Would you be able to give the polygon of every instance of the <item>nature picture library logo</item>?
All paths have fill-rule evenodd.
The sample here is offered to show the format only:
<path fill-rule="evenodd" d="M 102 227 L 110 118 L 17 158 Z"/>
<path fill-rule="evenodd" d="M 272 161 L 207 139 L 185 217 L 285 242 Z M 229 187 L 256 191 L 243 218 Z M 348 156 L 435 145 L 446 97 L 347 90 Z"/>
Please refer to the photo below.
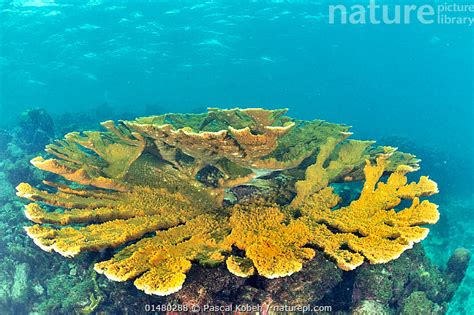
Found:
<path fill-rule="evenodd" d="M 474 22 L 474 3 L 437 2 L 433 4 L 413 4 L 381 3 L 374 0 L 366 1 L 361 0 L 360 2 L 356 1 L 350 4 L 333 4 L 329 5 L 329 24 L 404 24 L 419 23 L 423 24 L 460 25 L 473 26 Z"/>

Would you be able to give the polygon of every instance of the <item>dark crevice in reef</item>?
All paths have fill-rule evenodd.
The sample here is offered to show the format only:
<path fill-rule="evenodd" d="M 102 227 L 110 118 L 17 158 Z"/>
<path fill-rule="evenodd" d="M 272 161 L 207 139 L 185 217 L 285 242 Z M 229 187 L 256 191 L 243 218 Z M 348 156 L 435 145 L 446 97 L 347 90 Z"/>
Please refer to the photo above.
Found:
<path fill-rule="evenodd" d="M 219 180 L 223 178 L 223 174 L 215 167 L 211 165 L 207 165 L 199 171 L 196 175 L 196 179 L 207 186 L 216 188 L 219 184 Z"/>
<path fill-rule="evenodd" d="M 351 271 L 349 272 L 343 272 L 342 277 L 342 281 L 337 284 L 329 294 L 325 295 L 325 297 L 319 301 L 318 300 L 318 305 L 329 305 L 332 307 L 332 311 L 346 311 L 350 309 L 351 305 L 352 298 L 353 288 L 356 276 L 356 272 Z"/>

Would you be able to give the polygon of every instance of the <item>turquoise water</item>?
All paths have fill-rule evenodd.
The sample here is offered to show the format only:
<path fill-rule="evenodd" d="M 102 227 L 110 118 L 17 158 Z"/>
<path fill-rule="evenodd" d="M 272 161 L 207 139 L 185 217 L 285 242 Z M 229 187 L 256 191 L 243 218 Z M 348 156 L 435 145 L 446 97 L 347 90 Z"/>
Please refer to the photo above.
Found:
<path fill-rule="evenodd" d="M 0 6 L 0 128 L 8 130 L 16 126 L 19 113 L 31 108 L 43 108 L 67 131 L 74 130 L 60 124 L 60 118 L 69 113 L 95 115 L 97 121 L 173 112 L 202 112 L 208 107 L 244 107 L 289 108 L 290 116 L 305 119 L 320 119 L 351 125 L 357 139 L 373 139 L 415 154 L 422 159 L 420 174 L 427 174 L 439 184 L 440 193 L 433 199 L 440 204 L 441 220 L 424 243 L 428 253 L 435 263 L 443 266 L 452 251 L 458 247 L 472 248 L 474 227 L 472 183 L 474 179 L 473 81 L 473 28 L 466 25 L 426 25 L 416 22 L 406 25 L 328 25 L 328 3 L 315 1 L 76 1 L 2 1 Z M 468 294 L 474 282 L 473 263 L 452 309 L 468 309 L 474 307 L 474 296 Z"/>
<path fill-rule="evenodd" d="M 360 138 L 378 139 L 388 135 L 404 136 L 414 142 L 445 151 L 454 159 L 468 159 L 463 162 L 464 174 L 472 174 L 472 69 L 472 29 L 465 26 L 425 25 L 328 25 L 326 4 L 281 4 L 264 1 L 259 2 L 211 1 L 168 2 L 164 1 L 91 1 L 86 5 L 71 5 L 71 1 L 25 5 L 15 1 L 5 5 L 2 13 L 2 87 L 1 112 L 3 125 L 22 110 L 31 106 L 43 107 L 54 113 L 86 110 L 104 104 L 136 114 L 150 114 L 158 112 L 201 110 L 207 107 L 240 107 L 263 106 L 275 108 L 288 107 L 292 116 L 318 118 L 352 125 Z M 461 160 L 440 161 L 456 168 Z M 466 185 L 460 185 L 453 190 L 463 189 Z"/>

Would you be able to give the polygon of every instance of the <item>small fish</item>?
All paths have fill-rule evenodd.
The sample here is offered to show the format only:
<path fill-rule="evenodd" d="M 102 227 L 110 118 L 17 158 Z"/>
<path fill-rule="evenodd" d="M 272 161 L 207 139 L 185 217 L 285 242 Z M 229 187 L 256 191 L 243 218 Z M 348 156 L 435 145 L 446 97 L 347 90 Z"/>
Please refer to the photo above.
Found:
<path fill-rule="evenodd" d="M 216 39 L 209 39 L 211 40 L 206 40 L 198 44 L 198 45 L 205 46 L 203 45 L 210 46 L 215 46 L 223 48 L 230 49 L 230 47 L 225 45 Z"/>
<path fill-rule="evenodd" d="M 166 11 L 165 14 L 179 14 L 181 11 L 179 9 L 175 9 L 175 10 Z"/>
<path fill-rule="evenodd" d="M 100 27 L 96 25 L 86 24 L 79 26 L 79 29 L 86 30 L 92 30 L 99 29 Z"/>
<path fill-rule="evenodd" d="M 277 63 L 277 61 L 274 61 L 276 60 L 270 58 L 270 57 L 263 56 L 259 58 L 261 59 L 260 60 L 267 62 L 273 63 Z"/>
<path fill-rule="evenodd" d="M 103 10 L 110 11 L 121 10 L 127 8 L 124 6 L 109 6 L 111 7 L 107 7 Z"/>
<path fill-rule="evenodd" d="M 57 10 L 54 10 L 50 12 L 44 15 L 44 16 L 48 17 L 49 16 L 56 16 L 61 14 L 61 12 Z"/>
<path fill-rule="evenodd" d="M 23 2 L 19 1 L 14 3 L 16 5 L 20 4 L 21 6 L 26 7 L 39 7 L 50 6 L 54 6 L 57 4 L 53 1 L 55 0 L 34 0 L 32 1 L 27 1 Z"/>
<path fill-rule="evenodd" d="M 87 78 L 91 80 L 98 81 L 98 79 L 95 75 L 90 73 L 87 73 L 85 74 Z"/>
<path fill-rule="evenodd" d="M 193 6 L 192 6 L 188 9 L 193 10 L 198 9 L 206 6 L 206 3 L 202 3 L 204 4 L 197 4 Z"/>
<path fill-rule="evenodd" d="M 31 80 L 27 80 L 27 83 L 38 85 L 45 86 L 48 84 L 40 81 L 29 79 Z"/>

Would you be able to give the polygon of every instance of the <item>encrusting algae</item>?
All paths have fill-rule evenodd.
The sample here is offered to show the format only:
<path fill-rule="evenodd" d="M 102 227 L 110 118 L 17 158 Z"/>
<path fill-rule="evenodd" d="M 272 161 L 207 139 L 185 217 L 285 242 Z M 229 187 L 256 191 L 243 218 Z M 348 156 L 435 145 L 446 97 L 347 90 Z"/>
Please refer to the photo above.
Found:
<path fill-rule="evenodd" d="M 45 251 L 53 251 L 70 258 L 84 252 L 124 246 L 111 259 L 95 264 L 95 270 L 115 281 L 134 280 L 134 286 L 148 294 L 166 295 L 179 291 L 193 262 L 208 266 L 225 263 L 229 271 L 239 277 L 247 277 L 256 274 L 269 278 L 288 276 L 302 269 L 306 261 L 323 252 L 335 261 L 342 270 L 353 270 L 365 261 L 376 264 L 391 261 L 426 237 L 429 230 L 421 226 L 436 223 L 439 216 L 436 205 L 420 198 L 437 193 L 437 184 L 423 175 L 417 183 L 407 183 L 406 174 L 419 169 L 417 158 L 390 147 L 376 147 L 372 141 L 348 140 L 350 127 L 319 121 L 303 121 L 284 116 L 287 110 L 242 109 L 220 110 L 211 108 L 207 114 L 168 114 L 115 123 L 108 121 L 102 124 L 108 130 L 103 132 L 69 133 L 65 139 L 45 147 L 51 158 L 36 158 L 31 161 L 38 168 L 59 175 L 57 183 L 44 181 L 44 187 L 34 187 L 24 182 L 17 187 L 17 194 L 34 202 L 26 205 L 25 214 L 35 225 L 26 228 L 28 235 Z M 290 189 L 295 198 L 285 204 L 277 203 L 270 196 L 240 203 L 223 199 L 238 185 L 272 185 L 271 178 L 276 174 L 284 174 L 294 186 Z M 332 183 L 364 180 L 360 197 L 346 206 L 339 206 L 341 199 L 334 191 Z"/>

